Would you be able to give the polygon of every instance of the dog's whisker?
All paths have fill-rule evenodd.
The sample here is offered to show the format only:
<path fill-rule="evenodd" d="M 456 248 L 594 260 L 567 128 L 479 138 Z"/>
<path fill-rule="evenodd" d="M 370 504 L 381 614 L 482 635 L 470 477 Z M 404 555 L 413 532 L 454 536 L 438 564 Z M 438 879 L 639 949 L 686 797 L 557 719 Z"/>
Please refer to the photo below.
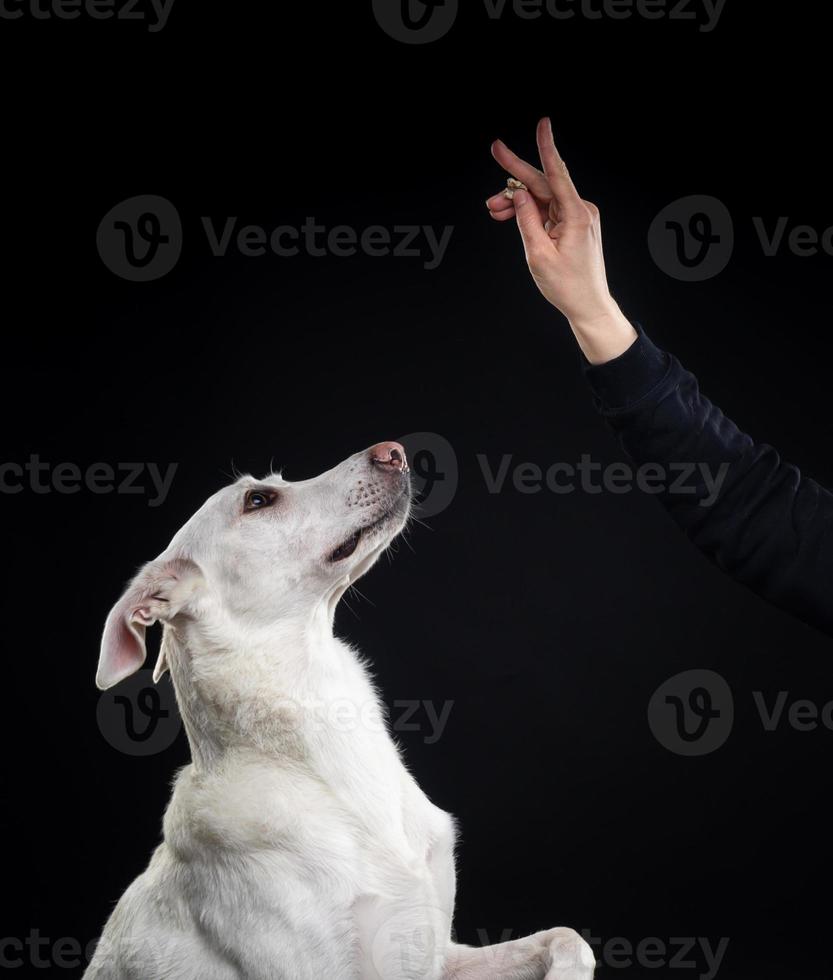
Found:
<path fill-rule="evenodd" d="M 418 517 L 412 513 L 409 517 L 408 522 L 409 526 L 412 523 L 420 525 L 420 526 L 432 531 L 435 529 L 424 520 Z"/>
<path fill-rule="evenodd" d="M 351 585 L 349 592 L 354 592 L 360 599 L 368 603 L 375 608 L 376 604 L 367 596 L 359 590 L 357 586 Z"/>

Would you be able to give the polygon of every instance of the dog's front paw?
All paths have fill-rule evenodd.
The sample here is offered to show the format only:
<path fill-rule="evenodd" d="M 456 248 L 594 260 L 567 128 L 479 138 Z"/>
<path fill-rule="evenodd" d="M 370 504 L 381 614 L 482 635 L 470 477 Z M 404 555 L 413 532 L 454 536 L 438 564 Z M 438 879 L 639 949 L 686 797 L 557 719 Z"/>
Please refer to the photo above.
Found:
<path fill-rule="evenodd" d="M 574 930 L 567 928 L 557 928 L 549 932 L 549 948 L 550 964 L 544 980 L 591 980 L 595 970 L 595 957 L 589 944 Z"/>

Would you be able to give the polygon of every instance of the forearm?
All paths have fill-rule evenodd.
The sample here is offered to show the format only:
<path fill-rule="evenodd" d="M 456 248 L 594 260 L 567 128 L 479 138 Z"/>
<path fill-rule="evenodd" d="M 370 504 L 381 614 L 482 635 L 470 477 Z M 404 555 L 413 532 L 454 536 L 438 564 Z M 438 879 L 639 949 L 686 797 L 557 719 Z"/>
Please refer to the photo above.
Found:
<path fill-rule="evenodd" d="M 700 393 L 696 379 L 672 357 L 659 350 L 643 334 L 622 353 L 606 363 L 589 363 L 586 370 L 598 407 L 636 465 L 655 464 L 665 469 L 689 467 L 689 479 L 684 486 L 669 485 L 657 495 L 664 506 L 695 544 L 724 570 L 765 598 L 833 634 L 833 496 L 813 480 L 803 478 L 795 467 L 783 462 L 771 446 L 756 443 Z"/>

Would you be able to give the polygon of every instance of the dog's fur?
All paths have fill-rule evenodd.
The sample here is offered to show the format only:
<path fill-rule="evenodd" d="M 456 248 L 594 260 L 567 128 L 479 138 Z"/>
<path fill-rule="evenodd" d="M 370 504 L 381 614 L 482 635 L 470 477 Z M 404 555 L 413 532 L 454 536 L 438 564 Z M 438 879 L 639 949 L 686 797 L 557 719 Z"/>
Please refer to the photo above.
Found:
<path fill-rule="evenodd" d="M 572 930 L 559 929 L 482 950 L 459 946 L 450 940 L 455 886 L 453 820 L 426 798 L 403 764 L 386 728 L 376 692 L 358 655 L 331 632 L 335 605 L 348 586 L 366 572 L 405 524 L 409 509 L 408 468 L 400 445 L 386 442 L 354 456 L 315 479 L 290 484 L 275 474 L 260 482 L 246 476 L 208 499 L 158 559 L 145 566 L 110 613 L 104 633 L 96 683 L 106 689 L 139 669 L 145 658 L 144 629 L 158 620 L 165 625 L 155 679 L 169 669 L 192 752 L 192 762 L 178 774 L 164 820 L 164 837 L 146 869 L 127 889 L 111 916 L 85 976 L 90 980 L 327 980 L 585 980 L 593 974 L 592 952 Z"/>

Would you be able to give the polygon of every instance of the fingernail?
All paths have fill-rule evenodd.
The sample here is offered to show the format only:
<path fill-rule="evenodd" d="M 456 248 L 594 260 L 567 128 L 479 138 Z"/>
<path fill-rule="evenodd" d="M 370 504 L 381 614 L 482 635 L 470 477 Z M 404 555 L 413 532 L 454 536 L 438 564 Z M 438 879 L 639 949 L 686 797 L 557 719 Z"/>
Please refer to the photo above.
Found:
<path fill-rule="evenodd" d="M 520 188 L 514 191 L 512 200 L 514 205 L 517 207 L 523 207 L 528 201 L 528 193 Z"/>

